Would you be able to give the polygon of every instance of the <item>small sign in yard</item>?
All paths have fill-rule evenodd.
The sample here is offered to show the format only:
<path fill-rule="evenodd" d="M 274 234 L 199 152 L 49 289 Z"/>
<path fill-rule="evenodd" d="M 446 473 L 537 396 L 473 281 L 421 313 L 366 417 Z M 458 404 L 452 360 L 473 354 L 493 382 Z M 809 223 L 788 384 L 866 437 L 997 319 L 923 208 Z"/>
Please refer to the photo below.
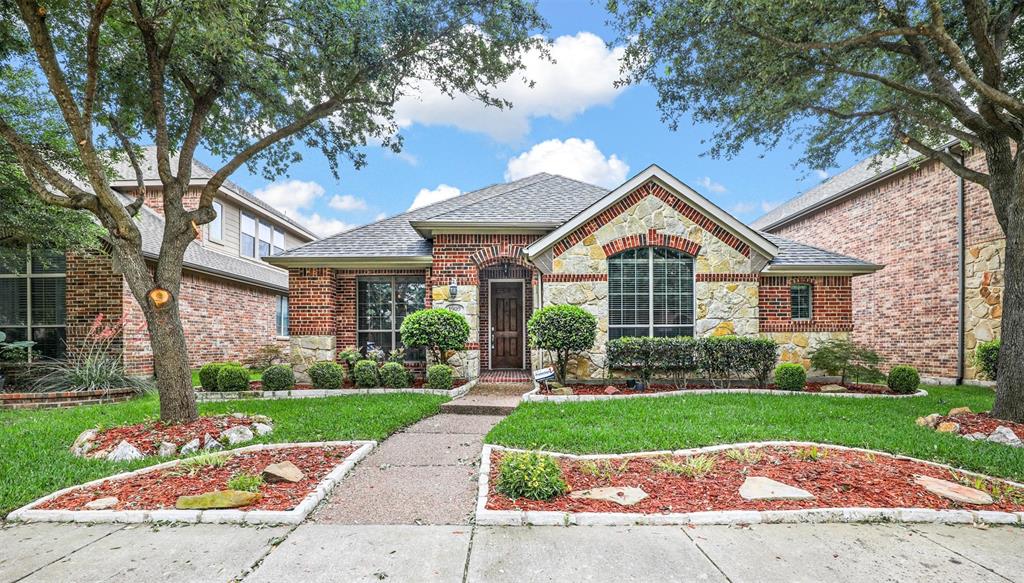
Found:
<path fill-rule="evenodd" d="M 533 372 L 534 380 L 538 382 L 543 382 L 548 381 L 556 377 L 553 367 L 546 367 L 548 368 L 539 369 Z"/>

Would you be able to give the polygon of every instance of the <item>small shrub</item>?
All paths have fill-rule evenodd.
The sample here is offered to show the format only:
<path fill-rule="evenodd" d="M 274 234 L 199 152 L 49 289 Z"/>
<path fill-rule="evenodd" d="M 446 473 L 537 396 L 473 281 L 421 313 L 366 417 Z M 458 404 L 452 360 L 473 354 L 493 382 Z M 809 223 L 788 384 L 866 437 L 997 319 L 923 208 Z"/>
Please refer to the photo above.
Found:
<path fill-rule="evenodd" d="M 818 448 L 817 446 L 811 446 L 809 447 L 801 448 L 796 450 L 794 455 L 800 460 L 803 461 L 815 462 L 825 458 L 828 456 L 828 451 L 822 448 Z"/>
<path fill-rule="evenodd" d="M 796 391 L 802 391 L 806 385 L 806 372 L 802 365 L 794 363 L 784 363 L 775 368 L 775 382 L 776 388 L 783 390 Z"/>
<path fill-rule="evenodd" d="M 261 475 L 245 473 L 236 473 L 226 482 L 226 487 L 231 490 L 237 490 L 251 492 L 258 492 L 264 481 Z"/>
<path fill-rule="evenodd" d="M 353 370 L 353 380 L 356 386 L 362 388 L 374 388 L 380 386 L 380 378 L 377 361 L 366 359 L 357 362 Z"/>
<path fill-rule="evenodd" d="M 734 449 L 728 450 L 724 453 L 728 458 L 742 464 L 751 465 L 759 463 L 763 457 L 763 453 L 760 449 L 750 448 L 748 449 Z"/>
<path fill-rule="evenodd" d="M 341 366 L 334 362 L 328 361 L 321 361 L 312 365 L 307 371 L 314 389 L 325 390 L 332 390 L 341 388 L 344 381 L 344 372 Z"/>
<path fill-rule="evenodd" d="M 295 385 L 295 377 L 292 368 L 287 365 L 276 364 L 271 366 L 264 371 L 262 375 L 262 385 L 264 389 L 273 391 L 284 390 L 291 390 Z"/>
<path fill-rule="evenodd" d="M 603 482 L 609 482 L 614 478 L 621 475 L 627 471 L 631 460 L 625 457 L 620 464 L 616 464 L 607 459 L 597 460 L 584 460 L 580 462 L 580 471 L 591 476 Z"/>
<path fill-rule="evenodd" d="M 566 383 L 566 373 L 569 359 L 572 355 L 591 349 L 596 339 L 597 320 L 594 315 L 577 306 L 569 305 L 555 305 L 541 308 L 535 311 L 527 323 L 527 329 L 530 347 L 553 351 L 555 355 L 555 370 L 559 382 Z"/>
<path fill-rule="evenodd" d="M 224 366 L 222 363 L 208 363 L 201 367 L 198 374 L 200 383 L 204 391 L 217 391 L 218 389 L 217 380 L 220 369 Z"/>
<path fill-rule="evenodd" d="M 228 455 L 224 453 L 203 453 L 182 460 L 171 472 L 177 475 L 194 475 L 205 469 L 222 467 L 227 463 Z"/>
<path fill-rule="evenodd" d="M 500 463 L 498 480 L 496 487 L 497 491 L 513 499 L 526 498 L 537 500 L 548 500 L 566 493 L 568 489 L 560 466 L 554 458 L 534 452 L 505 453 Z"/>
<path fill-rule="evenodd" d="M 352 347 L 337 353 L 337 361 L 345 365 L 350 372 L 358 361 L 363 359 L 362 355 L 356 347 Z"/>
<path fill-rule="evenodd" d="M 705 455 L 688 456 L 683 462 L 677 462 L 673 459 L 669 457 L 660 459 L 654 462 L 655 468 L 660 471 L 693 478 L 701 478 L 711 473 L 714 469 L 716 464 L 716 460 L 713 456 Z"/>
<path fill-rule="evenodd" d="M 973 356 L 973 363 L 983 377 L 988 380 L 995 381 L 997 377 L 997 369 L 999 354 L 1001 346 L 1001 340 L 995 339 L 990 341 L 978 343 Z"/>
<path fill-rule="evenodd" d="M 454 377 L 454 371 L 452 367 L 444 364 L 435 364 L 428 368 L 426 376 L 426 384 L 428 388 L 438 390 L 449 390 L 453 387 Z"/>
<path fill-rule="evenodd" d="M 249 386 L 249 371 L 245 368 L 236 364 L 226 364 L 220 368 L 217 378 L 218 391 L 235 392 L 248 390 Z"/>
<path fill-rule="evenodd" d="M 409 386 L 409 375 L 405 368 L 401 363 L 395 362 L 386 362 L 380 369 L 380 380 L 382 386 L 390 388 L 404 388 Z"/>
<path fill-rule="evenodd" d="M 884 378 L 877 366 L 883 361 L 876 352 L 844 339 L 834 339 L 822 344 L 809 354 L 811 364 L 814 369 L 825 371 L 830 375 L 841 377 L 841 381 L 844 385 L 848 380 L 870 382 Z"/>
<path fill-rule="evenodd" d="M 766 389 L 777 361 L 778 345 L 774 339 L 765 337 L 741 338 L 735 349 L 739 352 L 737 356 L 740 363 L 739 372 L 747 375 L 754 379 L 758 388 Z"/>
<path fill-rule="evenodd" d="M 435 308 L 420 310 L 406 316 L 403 320 L 400 330 L 402 346 L 411 347 L 424 347 L 429 350 L 435 363 L 443 363 L 445 354 L 448 350 L 463 350 L 469 337 L 470 328 L 468 323 L 463 315 L 446 309 Z"/>
<path fill-rule="evenodd" d="M 904 365 L 896 365 L 890 371 L 887 380 L 888 387 L 894 392 L 903 394 L 907 394 L 915 392 L 920 384 L 920 377 L 918 372 L 915 367 Z"/>
<path fill-rule="evenodd" d="M 258 371 L 263 371 L 274 365 L 281 364 L 287 361 L 287 356 L 281 346 L 274 343 L 270 343 L 262 346 L 252 355 L 243 360 L 243 364 L 253 370 Z"/>

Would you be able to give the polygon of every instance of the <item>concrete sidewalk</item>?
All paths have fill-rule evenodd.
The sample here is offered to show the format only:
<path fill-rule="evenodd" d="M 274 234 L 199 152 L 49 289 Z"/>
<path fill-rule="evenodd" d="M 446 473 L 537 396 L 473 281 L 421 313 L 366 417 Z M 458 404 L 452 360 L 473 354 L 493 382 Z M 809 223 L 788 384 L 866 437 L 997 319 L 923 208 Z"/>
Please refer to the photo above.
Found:
<path fill-rule="evenodd" d="M 802 581 L 924 581 L 1024 581 L 1024 529 L 1010 527 L 867 525 L 755 525 L 748 527 L 505 527 L 307 524 L 292 529 L 205 525 L 171 527 L 55 524 L 11 525 L 0 529 L 0 582 L 86 582 L 97 581 L 299 583 L 366 581 L 413 582 L 654 581 L 722 581 L 743 582 Z"/>

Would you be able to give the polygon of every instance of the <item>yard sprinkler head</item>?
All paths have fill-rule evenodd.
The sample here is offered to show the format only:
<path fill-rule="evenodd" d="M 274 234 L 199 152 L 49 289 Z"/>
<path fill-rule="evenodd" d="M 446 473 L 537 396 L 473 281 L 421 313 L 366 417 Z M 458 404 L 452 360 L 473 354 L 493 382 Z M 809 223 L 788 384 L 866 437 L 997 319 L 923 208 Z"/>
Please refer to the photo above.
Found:
<path fill-rule="evenodd" d="M 157 287 L 149 291 L 147 295 L 155 308 L 161 309 L 167 306 L 173 298 L 171 292 L 163 288 Z"/>

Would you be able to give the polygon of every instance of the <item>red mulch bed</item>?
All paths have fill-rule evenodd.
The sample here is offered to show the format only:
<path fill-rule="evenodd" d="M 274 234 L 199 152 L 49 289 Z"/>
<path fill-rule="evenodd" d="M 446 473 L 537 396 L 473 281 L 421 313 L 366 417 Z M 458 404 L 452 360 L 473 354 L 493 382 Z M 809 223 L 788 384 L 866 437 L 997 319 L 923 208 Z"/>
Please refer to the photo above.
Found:
<path fill-rule="evenodd" d="M 250 426 L 255 422 L 248 418 L 237 418 L 230 415 L 202 416 L 198 420 L 184 424 L 165 424 L 161 422 L 145 423 L 116 427 L 101 431 L 95 439 L 95 444 L 89 453 L 91 455 L 114 448 L 121 440 L 126 440 L 140 451 L 144 456 L 156 455 L 160 443 L 165 441 L 174 443 L 179 448 L 197 437 L 202 442 L 205 435 L 209 434 L 216 440 L 224 430 L 239 425 Z"/>
<path fill-rule="evenodd" d="M 512 500 L 496 491 L 501 452 L 492 452 L 488 509 L 578 512 L 635 512 L 649 514 L 731 510 L 780 510 L 853 507 L 950 509 L 962 506 L 932 494 L 912 482 L 915 474 L 953 481 L 950 471 L 920 463 L 877 455 L 872 461 L 867 454 L 818 447 L 828 451 L 828 455 L 817 461 L 801 461 L 793 455 L 797 447 L 762 447 L 763 458 L 756 464 L 744 464 L 730 459 L 720 452 L 715 454 L 716 464 L 713 472 L 702 478 L 691 478 L 658 471 L 654 463 L 658 458 L 633 458 L 625 471 L 609 478 L 601 478 L 581 471 L 581 461 L 558 458 L 570 489 L 575 490 L 609 486 L 641 488 L 650 496 L 634 506 L 621 506 L 612 502 L 570 498 L 566 495 L 547 501 L 523 499 Z M 747 501 L 740 496 L 739 489 L 747 475 L 764 476 L 806 490 L 817 497 L 814 501 Z M 1024 491 L 1020 491 L 1017 504 L 1005 497 L 990 506 L 966 506 L 976 509 L 1018 512 L 1024 510 Z M 623 460 L 612 459 L 610 464 L 617 469 Z"/>
<path fill-rule="evenodd" d="M 297 447 L 232 454 L 223 466 L 201 468 L 192 475 L 185 473 L 178 475 L 175 468 L 154 471 L 124 479 L 106 481 L 98 485 L 75 490 L 36 507 L 42 509 L 81 510 L 86 503 L 101 498 L 113 496 L 118 498 L 118 503 L 110 510 L 150 510 L 174 508 L 177 497 L 185 495 L 196 495 L 216 490 L 226 489 L 226 483 L 234 474 L 244 472 L 259 475 L 268 464 L 289 460 L 302 470 L 306 477 L 299 482 L 264 483 L 260 488 L 261 500 L 243 508 L 247 510 L 289 510 L 295 508 L 318 484 L 329 472 L 357 449 L 351 446 L 329 446 L 325 447 Z"/>
<path fill-rule="evenodd" d="M 631 390 L 621 383 L 610 383 L 606 384 L 573 384 L 565 385 L 573 390 L 574 394 L 581 395 L 605 395 L 605 389 L 609 386 L 614 386 L 620 390 L 620 394 L 654 393 L 695 390 L 711 390 L 727 388 L 756 388 L 754 387 L 715 387 L 708 385 L 688 385 L 681 388 L 671 384 L 654 383 L 644 391 L 640 392 Z M 848 393 L 886 394 L 897 394 L 881 386 L 861 385 L 849 383 L 842 385 L 846 388 Z M 804 392 L 820 393 L 823 386 L 841 383 L 808 383 Z M 776 389 L 775 384 L 768 385 L 768 389 Z"/>
<path fill-rule="evenodd" d="M 309 390 L 313 389 L 312 385 L 306 384 L 296 384 L 292 390 Z M 415 379 L 411 388 L 424 388 L 425 383 L 425 379 Z M 262 383 L 259 381 L 250 381 L 250 390 L 262 390 Z M 346 380 L 341 388 L 346 389 L 356 389 L 355 384 L 350 380 Z M 467 383 L 468 381 L 464 379 L 456 379 L 453 383 L 453 389 L 461 386 Z"/>
<path fill-rule="evenodd" d="M 989 413 L 975 413 L 962 413 L 952 416 L 944 416 L 940 418 L 939 422 L 951 421 L 960 424 L 959 434 L 963 435 L 980 432 L 981 433 L 990 434 L 1000 426 L 1004 426 L 1012 430 L 1020 439 L 1024 439 L 1024 424 L 998 419 L 991 417 Z"/>

